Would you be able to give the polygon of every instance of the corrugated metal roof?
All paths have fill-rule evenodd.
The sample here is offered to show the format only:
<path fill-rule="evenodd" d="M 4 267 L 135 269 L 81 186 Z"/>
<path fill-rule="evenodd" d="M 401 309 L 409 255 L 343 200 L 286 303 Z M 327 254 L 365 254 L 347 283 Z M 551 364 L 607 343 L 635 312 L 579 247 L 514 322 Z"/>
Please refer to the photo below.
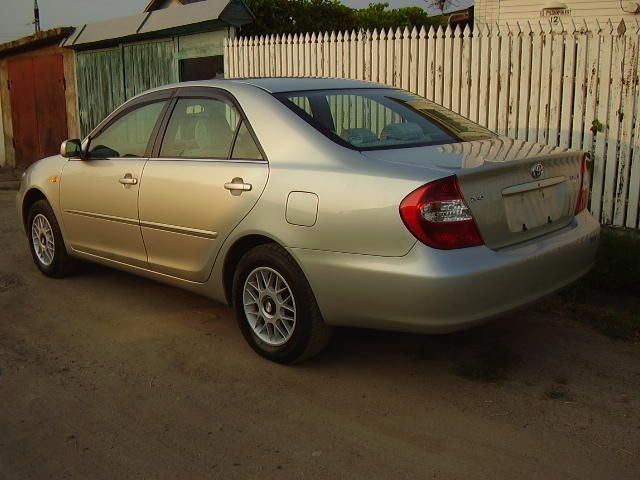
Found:
<path fill-rule="evenodd" d="M 175 8 L 163 9 L 101 22 L 92 23 L 76 28 L 76 31 L 63 42 L 61 46 L 75 48 L 86 48 L 102 46 L 123 41 L 133 41 L 139 38 L 161 37 L 166 33 L 183 28 L 189 27 L 194 30 L 211 28 L 212 22 L 218 22 L 234 26 L 240 26 L 252 22 L 254 17 L 251 12 L 242 0 L 204 0 L 199 2 Z"/>

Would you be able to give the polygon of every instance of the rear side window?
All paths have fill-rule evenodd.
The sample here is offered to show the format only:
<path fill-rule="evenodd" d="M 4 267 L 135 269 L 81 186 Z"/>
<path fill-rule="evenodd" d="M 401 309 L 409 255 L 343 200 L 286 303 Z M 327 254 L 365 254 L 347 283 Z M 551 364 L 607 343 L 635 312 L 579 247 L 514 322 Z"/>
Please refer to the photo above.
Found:
<path fill-rule="evenodd" d="M 283 93 L 275 96 L 300 116 L 334 141 L 359 150 L 368 150 L 435 145 L 490 138 L 494 136 L 490 131 L 449 110 L 423 98 L 401 90 L 385 89 L 353 89 L 349 90 L 329 90 Z"/>
<path fill-rule="evenodd" d="M 264 160 L 263 159 L 262 155 L 254 139 L 248 129 L 245 121 L 242 121 L 239 128 L 233 150 L 232 159 Z"/>
<path fill-rule="evenodd" d="M 90 158 L 144 157 L 153 130 L 165 106 L 166 100 L 141 106 L 127 113 L 110 124 L 107 128 L 91 139 L 88 153 Z"/>
<path fill-rule="evenodd" d="M 241 118 L 238 113 L 232 105 L 220 99 L 204 98 L 183 98 L 177 102 L 170 119 L 163 140 L 160 152 L 160 157 L 179 158 L 218 158 L 227 159 L 231 150 L 235 133 Z"/>

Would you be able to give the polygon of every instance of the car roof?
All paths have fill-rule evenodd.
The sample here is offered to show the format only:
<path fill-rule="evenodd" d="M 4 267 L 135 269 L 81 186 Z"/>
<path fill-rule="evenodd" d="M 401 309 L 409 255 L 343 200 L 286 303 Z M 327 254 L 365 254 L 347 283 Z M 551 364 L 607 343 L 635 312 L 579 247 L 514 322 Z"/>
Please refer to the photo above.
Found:
<path fill-rule="evenodd" d="M 367 81 L 332 78 L 309 77 L 303 78 L 280 77 L 271 77 L 267 78 L 252 78 L 232 79 L 227 81 L 252 85 L 272 93 L 313 90 L 337 89 L 376 88 L 391 88 L 386 85 Z"/>

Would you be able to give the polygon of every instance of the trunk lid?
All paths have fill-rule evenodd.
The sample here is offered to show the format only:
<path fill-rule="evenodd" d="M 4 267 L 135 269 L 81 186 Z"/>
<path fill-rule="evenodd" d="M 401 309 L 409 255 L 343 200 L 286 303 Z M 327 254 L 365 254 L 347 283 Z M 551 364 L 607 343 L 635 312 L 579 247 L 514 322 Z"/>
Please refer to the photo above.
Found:
<path fill-rule="evenodd" d="M 581 183 L 581 164 L 583 153 L 574 151 L 515 140 L 504 137 L 497 137 L 493 139 L 428 147 L 362 152 L 367 156 L 394 163 L 418 166 L 441 171 L 443 175 L 454 174 L 458 177 L 460 188 L 477 224 L 484 241 L 489 248 L 498 249 L 544 235 L 567 226 L 572 221 Z"/>

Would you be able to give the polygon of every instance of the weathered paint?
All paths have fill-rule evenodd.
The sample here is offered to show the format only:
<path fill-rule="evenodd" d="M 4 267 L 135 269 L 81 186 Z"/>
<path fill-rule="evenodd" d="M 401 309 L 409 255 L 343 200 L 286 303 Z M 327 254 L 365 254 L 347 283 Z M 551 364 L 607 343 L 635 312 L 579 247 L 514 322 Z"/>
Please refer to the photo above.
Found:
<path fill-rule="evenodd" d="M 64 105 L 60 101 L 55 108 L 59 110 L 66 110 L 66 126 L 69 137 L 78 137 L 74 60 L 75 52 L 55 46 L 43 46 L 33 48 L 13 54 L 9 54 L 0 59 L 0 103 L 2 104 L 0 124 L 0 158 L 4 156 L 4 165 L 10 167 L 16 167 L 19 162 L 12 144 L 15 140 L 10 91 L 8 87 L 9 77 L 9 63 L 14 60 L 28 58 L 36 59 L 42 57 L 55 55 L 62 56 L 63 62 L 64 86 Z"/>
<path fill-rule="evenodd" d="M 165 41 L 124 45 L 123 50 L 125 96 L 128 99 L 148 89 L 178 81 L 177 68 L 175 64 L 174 44 L 172 40 Z"/>
<path fill-rule="evenodd" d="M 477 25 L 472 33 L 449 28 L 414 31 L 333 32 L 329 35 L 293 35 L 229 40 L 225 47 L 225 75 L 231 78 L 253 76 L 323 76 L 365 79 L 403 87 L 441 103 L 483 125 L 521 139 L 587 151 L 593 156 L 593 177 L 591 211 L 605 223 L 639 229 L 640 199 L 640 27 L 637 23 L 620 26 L 608 23 L 595 32 L 582 25 L 564 25 L 564 30 L 549 24 Z M 344 116 L 359 111 L 345 104 L 339 114 Z M 329 52 L 319 62 L 317 52 Z"/>
<path fill-rule="evenodd" d="M 82 135 L 87 135 L 95 126 L 124 101 L 148 89 L 179 81 L 179 60 L 224 54 L 224 40 L 228 34 L 235 35 L 235 29 L 221 30 L 169 38 L 161 40 L 123 44 L 115 48 L 77 52 L 77 72 L 79 123 Z"/>
<path fill-rule="evenodd" d="M 81 135 L 86 135 L 115 108 L 125 101 L 122 54 L 121 47 L 89 52 L 81 52 L 77 54 L 77 81 L 79 120 Z"/>
<path fill-rule="evenodd" d="M 4 132 L 2 114 L 2 102 L 0 97 L 0 167 L 5 167 L 6 165 L 5 143 L 4 136 Z"/>

